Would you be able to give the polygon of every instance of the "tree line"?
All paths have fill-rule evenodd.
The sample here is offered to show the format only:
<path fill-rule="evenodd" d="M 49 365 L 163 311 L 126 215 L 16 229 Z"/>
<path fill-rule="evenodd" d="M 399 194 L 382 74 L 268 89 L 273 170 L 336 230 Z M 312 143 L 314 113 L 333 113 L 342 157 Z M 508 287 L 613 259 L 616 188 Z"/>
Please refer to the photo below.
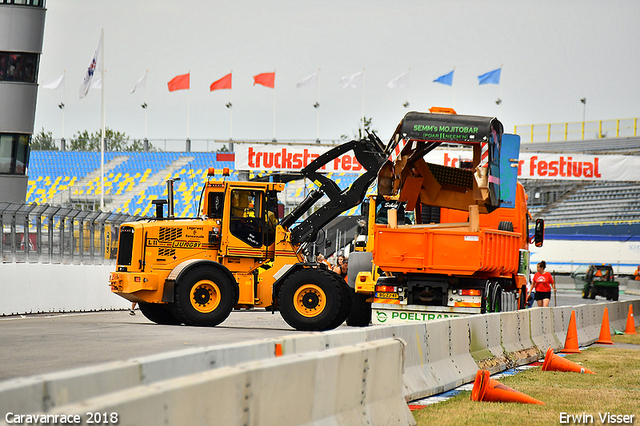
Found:
<path fill-rule="evenodd" d="M 136 139 L 131 140 L 125 133 L 114 130 L 107 127 L 105 130 L 105 151 L 141 152 L 144 148 L 143 141 Z M 86 130 L 75 134 L 66 144 L 66 150 L 73 151 L 100 151 L 101 130 L 91 133 Z M 60 149 L 56 146 L 52 131 L 47 131 L 43 128 L 39 133 L 33 135 L 30 146 L 31 150 L 49 150 L 56 151 Z M 148 151 L 160 151 L 150 143 L 149 143 Z"/>

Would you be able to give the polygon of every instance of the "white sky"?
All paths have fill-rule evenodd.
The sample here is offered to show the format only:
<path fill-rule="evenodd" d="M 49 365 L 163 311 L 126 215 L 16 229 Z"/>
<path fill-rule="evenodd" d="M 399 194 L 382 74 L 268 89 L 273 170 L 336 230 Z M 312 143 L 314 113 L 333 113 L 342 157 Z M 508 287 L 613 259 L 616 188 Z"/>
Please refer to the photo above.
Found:
<path fill-rule="evenodd" d="M 225 103 L 233 101 L 233 138 L 272 140 L 275 90 L 252 84 L 254 74 L 276 70 L 276 135 L 278 140 L 311 140 L 316 138 L 316 99 L 320 104 L 320 139 L 338 139 L 343 133 L 353 137 L 362 113 L 362 88 L 341 89 L 338 80 L 366 68 L 364 82 L 365 116 L 373 118 L 373 126 L 385 141 L 408 110 L 427 111 L 430 106 L 453 106 L 459 114 L 498 116 L 510 133 L 515 125 L 582 121 L 583 105 L 579 99 L 586 97 L 586 121 L 640 117 L 640 1 L 636 0 L 440 0 L 326 0 L 224 1 L 48 0 L 43 51 L 40 64 L 39 83 L 50 81 L 66 70 L 66 90 L 39 90 L 34 132 L 52 131 L 56 139 L 62 137 L 62 113 L 56 105 L 65 101 L 65 138 L 83 130 L 96 131 L 101 127 L 100 90 L 92 90 L 84 100 L 77 99 L 80 85 L 104 27 L 105 34 L 106 104 L 106 125 L 139 140 L 144 137 L 144 90 L 129 92 L 147 69 L 148 139 L 185 139 L 187 135 L 187 105 L 190 96 L 190 139 L 230 139 L 230 115 Z M 168 92 L 167 83 L 174 76 L 191 71 L 191 91 Z M 478 85 L 477 76 L 503 66 L 500 85 Z M 209 84 L 233 70 L 233 90 L 209 91 Z M 296 82 L 320 69 L 319 89 L 296 89 Z M 408 89 L 388 89 L 386 84 L 410 68 Z M 432 81 L 455 69 L 452 88 Z M 499 108 L 495 102 L 499 97 L 503 102 Z"/>

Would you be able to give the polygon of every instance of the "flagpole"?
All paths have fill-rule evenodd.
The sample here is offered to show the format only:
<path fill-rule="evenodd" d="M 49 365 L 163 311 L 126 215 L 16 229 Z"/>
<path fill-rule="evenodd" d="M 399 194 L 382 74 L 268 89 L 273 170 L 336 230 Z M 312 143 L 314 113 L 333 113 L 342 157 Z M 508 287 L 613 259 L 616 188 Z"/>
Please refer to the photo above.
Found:
<path fill-rule="evenodd" d="M 363 69 L 362 78 L 362 126 L 363 130 L 362 133 L 362 137 L 364 137 L 365 121 L 365 115 L 364 111 L 365 105 L 365 70 L 367 69 Z"/>
<path fill-rule="evenodd" d="M 102 41 L 102 45 L 100 50 L 101 54 L 101 62 L 102 68 L 101 72 L 102 76 L 101 101 L 102 118 L 101 129 L 101 191 L 100 208 L 103 212 L 105 207 L 104 202 L 104 161 L 105 129 L 106 114 L 105 107 L 105 74 L 104 51 L 104 29 L 102 29 L 101 39 Z"/>
<path fill-rule="evenodd" d="M 191 139 L 190 138 L 190 69 L 188 73 L 189 75 L 189 81 L 188 100 L 187 119 L 187 140 Z"/>
<path fill-rule="evenodd" d="M 273 116 L 273 142 L 276 142 L 276 94 L 275 79 L 275 75 L 276 71 L 274 68 L 274 97 Z"/>
<path fill-rule="evenodd" d="M 145 100 L 144 102 L 146 106 L 145 107 L 145 134 L 144 138 L 148 141 L 148 99 L 146 85 L 146 78 L 148 75 L 148 70 L 146 70 L 145 81 Z"/>
<path fill-rule="evenodd" d="M 66 70 L 64 70 L 63 73 L 63 91 L 62 112 L 62 140 L 64 140 L 65 136 L 65 117 L 66 97 L 66 86 L 65 82 L 66 78 Z"/>
<path fill-rule="evenodd" d="M 319 144 L 320 140 L 319 133 L 320 122 L 320 118 L 319 97 L 319 76 L 321 69 L 318 69 L 318 76 L 316 80 L 316 86 L 317 90 L 316 103 L 318 106 L 316 107 L 317 113 L 317 138 L 316 140 Z"/>
<path fill-rule="evenodd" d="M 234 140 L 233 139 L 232 135 L 233 121 L 233 90 L 231 87 L 230 92 L 230 100 L 229 104 L 230 116 L 230 141 Z M 231 75 L 233 71 L 231 69 Z"/>

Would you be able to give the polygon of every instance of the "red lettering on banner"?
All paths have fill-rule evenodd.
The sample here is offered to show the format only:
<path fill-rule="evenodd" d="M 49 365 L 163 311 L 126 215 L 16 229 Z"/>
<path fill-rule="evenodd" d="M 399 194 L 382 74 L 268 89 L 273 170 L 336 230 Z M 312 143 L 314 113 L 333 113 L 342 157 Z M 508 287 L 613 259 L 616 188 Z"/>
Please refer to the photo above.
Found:
<path fill-rule="evenodd" d="M 282 154 L 283 153 L 276 153 L 274 157 L 274 166 L 277 168 L 281 168 L 282 166 L 280 162 L 280 158 Z"/>
<path fill-rule="evenodd" d="M 450 160 L 448 155 L 445 151 L 444 156 L 444 166 L 448 166 L 449 164 L 449 160 Z"/>
<path fill-rule="evenodd" d="M 297 169 L 301 169 L 302 167 L 302 153 L 297 153 L 293 155 L 292 164 L 292 168 Z"/>
<path fill-rule="evenodd" d="M 533 176 L 534 174 L 534 173 L 536 166 L 535 161 L 539 158 L 536 156 L 532 156 L 530 159 L 530 168 L 529 170 L 530 174 L 528 175 Z"/>
<path fill-rule="evenodd" d="M 338 171 L 340 169 L 340 165 L 341 157 L 338 157 L 334 159 L 334 163 L 333 166 L 334 170 Z"/>
<path fill-rule="evenodd" d="M 582 162 L 575 162 L 572 164 L 572 168 L 573 176 L 577 177 L 581 177 L 582 175 Z"/>
<path fill-rule="evenodd" d="M 309 151 L 305 148 L 303 152 L 303 167 L 306 167 L 309 163 L 309 158 L 310 156 Z"/>
<path fill-rule="evenodd" d="M 251 167 L 256 167 L 254 164 L 254 158 L 255 154 L 252 147 L 249 147 L 248 152 L 248 166 Z"/>
<path fill-rule="evenodd" d="M 355 158 L 355 154 L 352 159 L 353 161 L 353 166 L 352 171 L 359 171 L 363 169 L 362 165 L 358 162 L 356 156 Z"/>
<path fill-rule="evenodd" d="M 451 161 L 451 167 L 456 167 L 456 163 L 457 163 L 459 159 L 457 158 L 452 158 Z"/>
<path fill-rule="evenodd" d="M 596 177 L 600 178 L 601 176 L 598 169 L 599 167 L 599 159 L 600 158 L 596 157 L 594 159 L 595 170 L 594 173 L 595 177 Z"/>
<path fill-rule="evenodd" d="M 565 164 L 565 161 L 563 156 L 561 156 L 559 162 L 559 172 L 560 176 L 565 176 L 564 168 Z"/>
<path fill-rule="evenodd" d="M 271 152 L 267 153 L 263 153 L 263 158 L 264 168 L 267 169 L 272 168 L 274 163 L 274 154 Z"/>
<path fill-rule="evenodd" d="M 282 148 L 282 165 L 281 167 L 285 169 L 292 169 L 292 154 L 287 152 L 286 148 Z"/>
<path fill-rule="evenodd" d="M 524 160 L 519 160 L 518 167 L 518 176 L 521 176 L 522 172 L 522 167 L 524 163 Z"/>
<path fill-rule="evenodd" d="M 343 170 L 348 171 L 352 170 L 351 169 L 351 161 L 352 159 L 350 155 L 344 155 L 343 154 L 342 159 Z"/>
<path fill-rule="evenodd" d="M 583 167 L 583 171 L 584 177 L 594 177 L 594 175 L 593 164 L 589 162 L 585 162 Z"/>
<path fill-rule="evenodd" d="M 542 160 L 538 162 L 538 175 L 541 176 L 546 176 L 547 174 L 547 169 L 548 165 L 546 161 L 542 161 Z"/>
<path fill-rule="evenodd" d="M 572 162 L 571 164 L 572 157 L 568 157 L 567 162 L 567 170 L 566 175 L 567 177 L 571 177 L 572 175 Z"/>
<path fill-rule="evenodd" d="M 558 162 L 556 161 L 552 161 L 550 162 L 549 163 L 549 176 L 557 176 L 558 174 Z"/>
<path fill-rule="evenodd" d="M 257 168 L 261 167 L 260 166 L 260 159 L 263 153 L 261 152 L 257 152 L 256 155 L 256 162 L 254 167 Z"/>

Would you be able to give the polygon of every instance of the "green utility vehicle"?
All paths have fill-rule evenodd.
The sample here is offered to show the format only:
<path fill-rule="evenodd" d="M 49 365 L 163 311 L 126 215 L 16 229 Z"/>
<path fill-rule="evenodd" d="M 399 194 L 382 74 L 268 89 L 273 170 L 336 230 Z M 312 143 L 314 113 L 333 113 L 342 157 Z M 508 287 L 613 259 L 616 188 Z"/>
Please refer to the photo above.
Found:
<path fill-rule="evenodd" d="M 612 266 L 607 264 L 592 264 L 590 265 L 581 265 L 572 275 L 577 287 L 582 286 L 582 297 L 585 299 L 595 299 L 596 296 L 606 297 L 607 300 L 617 301 L 619 297 L 619 284 L 615 279 Z"/>

